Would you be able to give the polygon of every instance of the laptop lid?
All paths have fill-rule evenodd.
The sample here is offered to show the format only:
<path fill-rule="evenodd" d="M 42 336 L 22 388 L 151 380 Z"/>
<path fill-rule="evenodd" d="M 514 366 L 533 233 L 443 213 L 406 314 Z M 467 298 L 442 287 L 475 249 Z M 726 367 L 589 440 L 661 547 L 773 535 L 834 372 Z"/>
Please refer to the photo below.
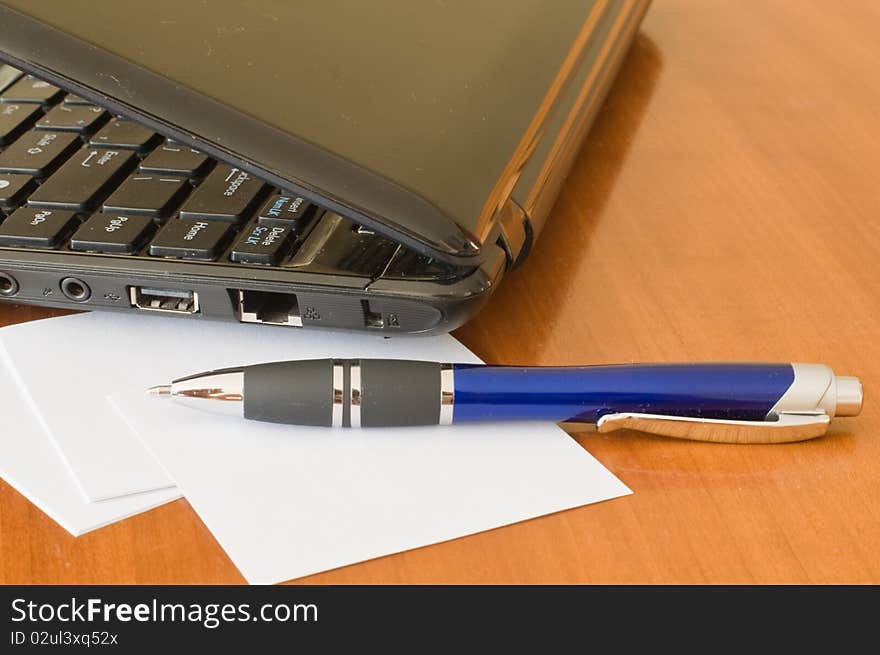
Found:
<path fill-rule="evenodd" d="M 478 265 L 498 215 L 541 136 L 544 122 L 588 45 L 600 37 L 602 18 L 615 3 L 604 0 L 495 0 L 418 3 L 407 0 L 384 0 L 377 2 L 309 0 L 294 3 L 272 0 L 181 2 L 177 0 L 94 2 L 37 3 L 32 0 L 0 0 L 0 58 L 240 167 L 281 187 L 301 194 L 431 256 L 456 265 Z"/>

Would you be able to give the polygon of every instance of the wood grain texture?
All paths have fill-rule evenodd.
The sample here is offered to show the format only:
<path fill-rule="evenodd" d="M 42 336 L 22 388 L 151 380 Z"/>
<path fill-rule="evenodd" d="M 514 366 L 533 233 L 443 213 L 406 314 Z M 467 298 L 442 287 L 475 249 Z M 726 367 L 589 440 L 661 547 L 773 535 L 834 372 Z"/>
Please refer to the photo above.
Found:
<path fill-rule="evenodd" d="M 488 362 L 538 365 L 643 361 L 720 360 L 818 361 L 863 379 L 867 402 L 861 417 L 834 422 L 827 438 L 787 446 L 740 446 L 685 442 L 630 433 L 576 435 L 577 440 L 630 486 L 635 495 L 308 577 L 306 583 L 879 583 L 880 574 L 880 413 L 872 395 L 880 380 L 880 134 L 880 5 L 872 0 L 779 0 L 745 4 L 736 0 L 656 0 L 530 260 L 506 280 L 482 314 L 455 335 Z M 0 583 L 235 583 L 243 580 L 186 502 L 182 500 L 75 540 L 4 483 L 0 485 Z M 7 305 L 0 307 L 0 325 L 49 316 L 49 311 Z"/>

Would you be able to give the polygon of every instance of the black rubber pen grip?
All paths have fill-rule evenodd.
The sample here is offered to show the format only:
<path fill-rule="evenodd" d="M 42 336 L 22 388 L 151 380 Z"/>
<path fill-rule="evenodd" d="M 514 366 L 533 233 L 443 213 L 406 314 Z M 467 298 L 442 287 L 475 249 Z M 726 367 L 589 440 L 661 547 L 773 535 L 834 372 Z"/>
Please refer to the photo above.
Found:
<path fill-rule="evenodd" d="M 382 427 L 393 426 L 436 425 L 439 421 L 441 401 L 441 364 L 429 362 L 375 359 L 355 360 L 336 360 L 327 359 L 280 362 L 250 366 L 244 369 L 244 416 L 248 419 L 297 425 Z"/>

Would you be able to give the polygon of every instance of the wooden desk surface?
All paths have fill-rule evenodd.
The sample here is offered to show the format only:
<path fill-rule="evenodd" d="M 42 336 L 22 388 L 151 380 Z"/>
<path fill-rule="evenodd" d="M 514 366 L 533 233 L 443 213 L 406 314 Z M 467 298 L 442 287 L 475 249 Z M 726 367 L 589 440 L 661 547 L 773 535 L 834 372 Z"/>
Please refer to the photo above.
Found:
<path fill-rule="evenodd" d="M 868 400 L 861 417 L 836 421 L 827 438 L 784 446 L 734 446 L 684 442 L 629 433 L 576 435 L 577 440 L 633 489 L 635 495 L 301 579 L 309 583 L 880 583 L 880 414 L 873 390 L 880 387 L 880 39 L 880 6 L 870 1 L 779 0 L 745 4 L 732 0 L 656 0 L 530 261 L 509 277 L 480 316 L 455 335 L 488 362 L 542 365 L 639 361 L 730 360 L 818 361 L 863 379 Z M 180 501 L 74 540 L 10 487 L 0 483 L 0 583 L 232 583 L 244 581 L 185 501 Z M 46 310 L 0 306 L 0 325 L 50 315 Z"/>

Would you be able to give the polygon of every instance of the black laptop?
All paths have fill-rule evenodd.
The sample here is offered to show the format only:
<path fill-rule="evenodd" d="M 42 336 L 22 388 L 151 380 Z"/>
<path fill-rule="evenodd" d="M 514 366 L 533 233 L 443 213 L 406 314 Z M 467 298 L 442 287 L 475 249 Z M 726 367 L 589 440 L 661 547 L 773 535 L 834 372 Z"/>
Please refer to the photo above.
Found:
<path fill-rule="evenodd" d="M 480 308 L 508 270 L 524 260 L 538 235 L 579 146 L 647 8 L 648 0 L 483 0 L 339 2 L 117 0 L 113 2 L 0 0 L 0 201 L 0 299 L 55 307 L 164 313 L 170 316 L 290 326 L 369 330 L 384 334 L 447 331 L 465 322 Z"/>

